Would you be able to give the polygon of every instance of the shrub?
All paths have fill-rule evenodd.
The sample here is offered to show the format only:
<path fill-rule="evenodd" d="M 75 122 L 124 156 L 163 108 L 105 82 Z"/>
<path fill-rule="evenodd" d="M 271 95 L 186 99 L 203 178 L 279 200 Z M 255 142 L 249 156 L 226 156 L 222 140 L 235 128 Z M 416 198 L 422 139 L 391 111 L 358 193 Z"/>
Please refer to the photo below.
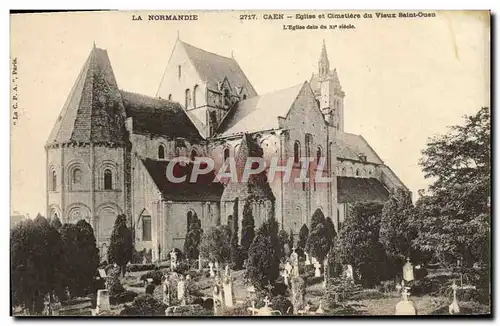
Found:
<path fill-rule="evenodd" d="M 188 272 L 190 268 L 189 264 L 185 261 L 180 261 L 182 262 L 178 262 L 174 270 L 174 272 L 176 272 L 183 275 L 187 273 Z"/>
<path fill-rule="evenodd" d="M 297 245 L 298 248 L 304 249 L 306 245 L 307 239 L 309 235 L 309 229 L 305 223 L 301 228 L 299 232 L 299 237 Z"/>
<path fill-rule="evenodd" d="M 329 232 L 331 232 L 326 225 L 326 220 L 321 210 L 317 209 L 314 213 L 311 220 L 311 226 L 309 235 L 307 239 L 305 249 L 308 253 L 322 262 L 326 256 L 330 248 L 331 241 Z"/>
<path fill-rule="evenodd" d="M 125 290 L 111 295 L 110 296 L 110 304 L 115 305 L 133 301 L 138 294 L 133 291 Z"/>
<path fill-rule="evenodd" d="M 155 285 L 151 284 L 148 284 L 146 287 L 145 292 L 146 294 L 150 294 L 153 295 L 155 289 Z"/>
<path fill-rule="evenodd" d="M 278 235 L 277 224 L 273 217 L 263 223 L 257 232 L 257 234 L 250 248 L 246 267 L 245 278 L 251 282 L 257 289 L 262 289 L 269 284 L 273 284 L 279 276 L 279 261 L 277 258 L 280 252 Z"/>
<path fill-rule="evenodd" d="M 155 299 L 152 295 L 144 294 L 145 295 L 140 295 L 135 298 L 131 306 L 125 308 L 119 315 L 132 316 L 164 316 L 167 306 L 160 301 Z"/>
<path fill-rule="evenodd" d="M 246 257 L 248 255 L 248 251 L 253 240 L 255 236 L 255 224 L 254 219 L 252 213 L 252 208 L 249 202 L 246 201 L 243 210 L 242 231 L 241 245 Z"/>
<path fill-rule="evenodd" d="M 271 301 L 272 303 L 271 308 L 274 310 L 279 310 L 281 313 L 281 315 L 293 315 L 293 307 L 292 302 L 282 295 L 278 295 L 278 296 L 273 297 Z"/>
<path fill-rule="evenodd" d="M 113 230 L 111 235 L 110 244 L 108 255 L 110 262 L 115 263 L 120 266 L 123 276 L 125 272 L 125 268 L 126 264 L 132 260 L 133 247 L 132 238 L 132 234 L 130 230 L 127 226 L 126 216 L 123 214 L 119 214 L 116 219 Z"/>
<path fill-rule="evenodd" d="M 126 271 L 129 272 L 136 272 L 145 271 L 154 270 L 156 266 L 153 264 L 131 264 L 126 267 Z"/>
<path fill-rule="evenodd" d="M 225 263 L 230 261 L 230 229 L 226 226 L 215 226 L 210 228 L 210 229 L 203 233 L 200 249 L 202 256 L 211 261 L 217 261 L 220 263 Z"/>
<path fill-rule="evenodd" d="M 201 222 L 196 213 L 195 212 L 189 220 L 188 218 L 188 230 L 185 238 L 184 249 L 185 254 L 187 258 L 193 260 L 198 258 L 199 254 L 199 247 L 203 231 L 201 227 Z"/>
<path fill-rule="evenodd" d="M 163 275 L 163 274 L 161 271 L 157 270 L 152 270 L 154 271 L 150 271 L 145 274 L 141 276 L 140 280 L 146 282 L 148 278 L 149 279 L 153 279 L 152 284 L 156 285 L 160 285 L 162 281 Z"/>

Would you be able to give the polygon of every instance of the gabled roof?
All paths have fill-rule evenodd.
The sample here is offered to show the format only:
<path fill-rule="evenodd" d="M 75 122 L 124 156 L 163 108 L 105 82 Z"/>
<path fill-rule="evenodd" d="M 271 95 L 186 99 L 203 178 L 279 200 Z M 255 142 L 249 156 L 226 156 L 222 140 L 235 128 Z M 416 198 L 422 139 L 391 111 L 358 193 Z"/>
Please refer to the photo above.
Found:
<path fill-rule="evenodd" d="M 196 181 L 192 183 L 189 181 L 194 166 L 193 163 L 183 165 L 179 163 L 175 164 L 173 172 L 175 177 L 179 177 L 186 176 L 186 181 L 181 183 L 173 183 L 168 180 L 166 176 L 166 168 L 170 161 L 163 161 L 148 159 L 141 159 L 144 165 L 156 185 L 161 192 L 163 200 L 182 201 L 219 201 L 221 197 L 224 187 L 220 182 L 213 182 L 216 174 L 212 171 L 206 174 L 199 175 Z"/>
<path fill-rule="evenodd" d="M 370 163 L 383 164 L 383 162 L 381 159 L 362 136 L 338 131 L 337 134 L 337 138 L 335 144 L 338 159 L 346 159 L 358 161 L 361 161 L 360 156 L 362 155 L 366 155 L 366 161 Z"/>
<path fill-rule="evenodd" d="M 91 52 L 80 73 L 55 124 L 46 145 L 54 143 L 83 142 L 92 142 L 123 143 L 125 134 L 125 112 L 121 97 L 109 59 L 107 51 L 94 47 Z"/>
<path fill-rule="evenodd" d="M 338 203 L 371 202 L 369 201 L 383 202 L 387 201 L 389 197 L 389 192 L 377 178 L 365 178 L 345 177 L 341 176 L 337 178 L 337 197 Z"/>
<path fill-rule="evenodd" d="M 188 117 L 180 104 L 170 101 L 130 92 L 121 91 L 124 106 L 128 117 L 132 117 L 133 121 L 132 126 L 134 133 L 156 135 L 167 135 L 173 137 L 182 137 L 191 140 L 202 139 L 197 129 Z"/>
<path fill-rule="evenodd" d="M 230 180 L 225 189 L 222 196 L 221 201 L 234 201 L 237 197 L 241 200 L 254 199 L 261 199 L 274 201 L 275 198 L 269 185 L 266 173 L 264 171 L 258 174 L 250 174 L 247 182 L 242 181 L 243 172 L 248 158 L 251 157 L 263 157 L 263 151 L 256 141 L 252 139 L 250 135 L 244 134 L 241 141 L 241 145 L 235 160 L 238 180 Z"/>
<path fill-rule="evenodd" d="M 198 48 L 179 40 L 179 41 L 184 48 L 190 60 L 194 66 L 202 80 L 207 81 L 208 88 L 214 90 L 218 90 L 218 82 L 223 82 L 226 77 L 233 88 L 244 86 L 248 93 L 248 97 L 252 97 L 257 95 L 257 93 L 240 67 L 234 58 L 230 58 L 218 55 Z"/>
<path fill-rule="evenodd" d="M 279 128 L 278 117 L 285 118 L 299 94 L 305 83 L 302 83 L 297 85 L 281 90 L 254 97 L 240 102 L 231 111 L 226 117 L 219 127 L 218 134 L 221 136 L 226 136 L 243 133 L 250 133 L 263 130 L 275 129 Z"/>

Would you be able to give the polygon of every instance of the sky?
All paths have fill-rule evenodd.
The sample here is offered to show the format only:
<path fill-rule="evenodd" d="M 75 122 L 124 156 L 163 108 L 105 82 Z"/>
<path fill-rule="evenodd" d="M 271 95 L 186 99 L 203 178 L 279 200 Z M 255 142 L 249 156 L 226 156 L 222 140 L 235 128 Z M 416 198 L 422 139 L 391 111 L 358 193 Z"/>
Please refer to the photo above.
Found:
<path fill-rule="evenodd" d="M 107 50 L 119 87 L 126 90 L 154 96 L 158 87 L 177 37 L 197 47 L 225 56 L 233 55 L 258 93 L 262 94 L 291 86 L 309 80 L 317 65 L 323 39 L 328 52 L 331 68 L 336 68 L 345 94 L 345 131 L 362 135 L 413 193 L 415 200 L 418 189 L 425 189 L 429 184 L 417 163 L 428 138 L 447 131 L 447 126 L 461 123 L 463 115 L 476 113 L 481 106 L 489 106 L 489 17 L 479 13 L 465 12 L 438 12 L 434 18 L 378 19 L 357 19 L 263 20 L 263 14 L 279 12 L 256 12 L 258 20 L 239 20 L 240 12 L 189 12 L 198 15 L 197 21 L 147 21 L 148 14 L 170 14 L 174 12 L 116 12 L 29 14 L 11 15 L 11 59 L 17 58 L 19 119 L 16 125 L 11 126 L 11 209 L 34 216 L 39 212 L 45 215 L 45 143 L 71 89 L 94 44 Z M 343 23 L 355 25 L 355 29 L 284 30 L 283 25 L 339 25 Z M 133 14 L 142 16 L 142 21 L 131 20 Z M 318 15 L 327 11 L 312 11 L 306 13 Z M 296 12 L 284 12 L 294 16 Z"/>

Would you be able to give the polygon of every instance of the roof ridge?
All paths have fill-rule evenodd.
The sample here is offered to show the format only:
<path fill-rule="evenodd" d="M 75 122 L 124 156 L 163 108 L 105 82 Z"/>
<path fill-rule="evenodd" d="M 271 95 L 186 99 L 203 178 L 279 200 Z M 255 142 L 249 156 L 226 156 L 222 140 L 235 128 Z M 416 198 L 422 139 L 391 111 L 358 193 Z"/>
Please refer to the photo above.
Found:
<path fill-rule="evenodd" d="M 201 48 L 195 46 L 189 43 L 185 42 L 181 40 L 178 41 L 184 45 L 185 45 L 189 46 L 197 50 L 213 55 L 218 56 L 222 58 L 232 60 L 236 62 L 236 61 L 234 58 L 228 57 L 212 52 L 205 50 Z"/>

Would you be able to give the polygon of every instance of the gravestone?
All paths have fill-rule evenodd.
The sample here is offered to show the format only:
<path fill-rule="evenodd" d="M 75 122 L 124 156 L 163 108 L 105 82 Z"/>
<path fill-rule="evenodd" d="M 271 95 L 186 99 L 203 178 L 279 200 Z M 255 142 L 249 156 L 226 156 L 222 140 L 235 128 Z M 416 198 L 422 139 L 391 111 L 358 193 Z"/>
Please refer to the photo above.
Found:
<path fill-rule="evenodd" d="M 97 291 L 96 312 L 97 314 L 101 314 L 101 313 L 110 311 L 111 310 L 109 298 L 109 293 L 107 289 L 101 289 Z"/>
<path fill-rule="evenodd" d="M 291 279 L 292 297 L 292 302 L 294 314 L 298 314 L 298 311 L 301 310 L 304 304 L 305 288 L 305 281 L 300 277 L 295 277 Z"/>
<path fill-rule="evenodd" d="M 411 263 L 409 258 L 408 257 L 405 264 L 403 267 L 403 278 L 406 282 L 410 282 L 414 280 L 414 275 L 413 266 Z"/>
<path fill-rule="evenodd" d="M 305 261 L 305 265 L 307 266 L 311 265 L 311 262 L 309 258 L 309 255 L 306 251 L 305 253 L 306 258 Z"/>
<path fill-rule="evenodd" d="M 346 267 L 345 274 L 346 279 L 351 280 L 353 281 L 354 279 L 354 274 L 352 265 L 348 264 Z"/>
<path fill-rule="evenodd" d="M 162 287 L 163 291 L 163 300 L 162 300 L 165 305 L 170 306 L 171 296 L 171 284 L 168 278 L 169 277 L 166 277 Z"/>
<path fill-rule="evenodd" d="M 315 271 L 315 277 L 321 277 L 321 271 L 320 269 L 321 265 L 320 263 L 316 261 L 315 265 L 314 263 Z"/>
<path fill-rule="evenodd" d="M 289 273 L 287 269 L 285 269 L 283 270 L 281 275 L 283 276 L 284 284 L 288 286 L 289 285 L 288 282 L 289 274 L 287 273 Z"/>
<path fill-rule="evenodd" d="M 222 290 L 219 283 L 220 282 L 216 282 L 213 287 L 213 300 L 214 316 L 218 316 L 221 312 L 223 308 L 223 297 Z"/>
<path fill-rule="evenodd" d="M 327 254 L 327 255 L 323 262 L 323 273 L 324 275 L 323 288 L 326 288 L 327 286 L 327 281 L 330 275 L 330 270 L 328 262 L 329 258 L 329 254 Z"/>
<path fill-rule="evenodd" d="M 290 257 L 292 268 L 293 266 L 292 275 L 294 277 L 299 277 L 299 262 L 298 255 L 295 250 L 297 249 L 293 248 L 293 251 Z"/>
<path fill-rule="evenodd" d="M 222 286 L 223 284 L 224 302 L 225 306 L 228 307 L 233 307 L 233 288 L 232 279 L 229 273 L 229 268 L 230 267 L 226 266 L 226 275 L 224 276 Z"/>
<path fill-rule="evenodd" d="M 216 261 L 214 266 L 215 268 L 215 274 L 218 276 L 220 276 L 220 272 L 219 265 L 218 261 Z"/>
<path fill-rule="evenodd" d="M 321 301 L 317 310 L 316 309 L 316 314 L 319 315 L 323 315 L 325 313 L 322 307 L 322 303 Z"/>
<path fill-rule="evenodd" d="M 175 269 L 177 266 L 177 254 L 175 250 L 173 248 L 172 251 L 170 253 L 170 267 L 171 271 L 175 270 Z"/>
<path fill-rule="evenodd" d="M 168 316 L 200 316 L 204 311 L 203 307 L 201 305 L 197 304 L 191 304 L 193 305 L 174 306 L 168 307 L 165 311 L 165 315 Z"/>
<path fill-rule="evenodd" d="M 451 304 L 449 306 L 449 312 L 451 315 L 460 313 L 460 310 L 457 299 L 456 291 L 459 287 L 456 284 L 454 280 L 453 283 L 451 287 L 453 291 L 453 300 Z"/>
<path fill-rule="evenodd" d="M 410 294 L 408 290 L 411 288 L 404 286 L 404 281 L 402 281 L 402 285 L 397 286 L 398 290 L 402 288 L 402 299 L 401 301 L 397 303 L 395 310 L 395 315 L 417 315 L 417 312 L 413 301 L 409 300 L 409 298 Z"/>
<path fill-rule="evenodd" d="M 215 275 L 213 268 L 214 264 L 211 262 L 209 262 L 209 266 L 210 272 L 209 270 L 210 276 L 210 277 L 214 277 Z"/>
<path fill-rule="evenodd" d="M 255 301 L 253 301 L 251 302 L 252 306 L 247 308 L 248 311 L 250 311 L 252 316 L 256 315 L 256 313 L 257 313 L 259 309 L 258 310 L 255 306 Z"/>
<path fill-rule="evenodd" d="M 311 262 L 314 266 L 318 261 L 315 257 L 312 257 Z"/>
<path fill-rule="evenodd" d="M 202 262 L 202 258 L 200 254 L 199 256 L 198 259 L 198 271 L 202 271 L 203 266 Z"/>
<path fill-rule="evenodd" d="M 183 276 L 181 275 L 177 283 L 177 298 L 181 305 L 186 305 L 186 284 Z"/>

